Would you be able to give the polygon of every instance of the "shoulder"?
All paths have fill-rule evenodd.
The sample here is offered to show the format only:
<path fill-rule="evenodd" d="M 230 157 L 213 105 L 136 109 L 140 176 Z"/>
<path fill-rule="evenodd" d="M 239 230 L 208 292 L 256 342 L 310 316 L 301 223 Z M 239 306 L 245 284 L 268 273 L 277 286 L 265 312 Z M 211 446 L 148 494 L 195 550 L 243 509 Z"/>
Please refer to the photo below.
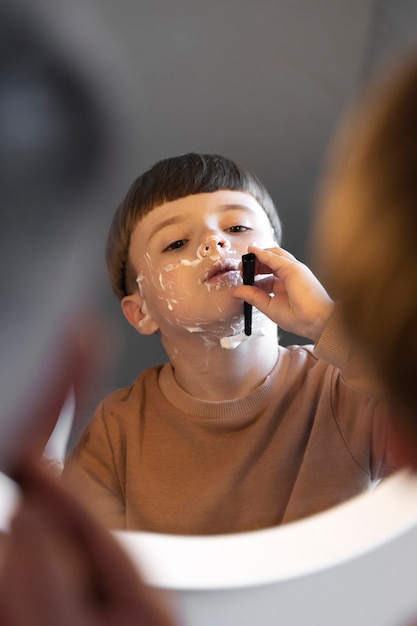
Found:
<path fill-rule="evenodd" d="M 144 411 L 144 405 L 150 403 L 146 398 L 146 393 L 158 398 L 158 377 L 162 366 L 155 366 L 142 372 L 132 385 L 117 389 L 102 399 L 83 432 L 77 446 L 79 450 L 83 448 L 117 446 L 117 442 L 126 439 L 133 430 L 138 428 Z"/>
<path fill-rule="evenodd" d="M 136 379 L 131 385 L 117 389 L 109 394 L 102 400 L 101 404 L 107 408 L 113 406 L 120 404 L 125 404 L 134 401 L 146 390 L 148 391 L 159 387 L 159 375 L 163 365 L 158 365 L 147 369 L 140 373 Z"/>
<path fill-rule="evenodd" d="M 90 429 L 103 428 L 106 430 L 115 428 L 124 430 L 130 423 L 138 421 L 138 417 L 143 413 L 145 406 L 149 405 L 150 401 L 160 396 L 158 379 L 160 371 L 163 366 L 158 365 L 143 371 L 131 385 L 117 389 L 104 397 L 98 405 L 90 423 Z"/>

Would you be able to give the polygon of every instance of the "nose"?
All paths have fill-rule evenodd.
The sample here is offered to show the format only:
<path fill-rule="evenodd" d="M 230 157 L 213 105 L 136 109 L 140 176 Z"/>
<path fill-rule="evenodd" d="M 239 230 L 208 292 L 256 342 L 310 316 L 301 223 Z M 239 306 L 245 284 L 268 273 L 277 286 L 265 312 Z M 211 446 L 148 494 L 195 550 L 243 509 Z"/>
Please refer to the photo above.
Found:
<path fill-rule="evenodd" d="M 214 255 L 221 255 L 221 253 L 226 251 L 230 249 L 230 241 L 226 239 L 223 235 L 214 234 L 210 234 L 205 237 L 203 241 L 198 250 L 198 255 L 201 255 L 203 257 L 210 257 Z"/>

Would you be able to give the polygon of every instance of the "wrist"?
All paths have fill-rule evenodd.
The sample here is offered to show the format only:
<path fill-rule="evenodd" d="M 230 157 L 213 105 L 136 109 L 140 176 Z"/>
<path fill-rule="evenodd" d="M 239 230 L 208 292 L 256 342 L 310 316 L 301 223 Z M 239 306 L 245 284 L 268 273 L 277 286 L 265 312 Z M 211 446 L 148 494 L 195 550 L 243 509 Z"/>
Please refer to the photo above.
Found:
<path fill-rule="evenodd" d="M 334 313 L 335 305 L 333 301 L 329 300 L 329 302 L 320 309 L 320 314 L 315 316 L 314 322 L 310 326 L 308 335 L 306 335 L 308 339 L 312 340 L 315 344 L 319 341 Z"/>
<path fill-rule="evenodd" d="M 331 363 L 337 367 L 341 367 L 349 360 L 352 355 L 353 349 L 351 338 L 345 327 L 340 310 L 338 305 L 334 305 L 332 313 L 319 338 L 315 343 L 314 352 L 317 357 Z"/>

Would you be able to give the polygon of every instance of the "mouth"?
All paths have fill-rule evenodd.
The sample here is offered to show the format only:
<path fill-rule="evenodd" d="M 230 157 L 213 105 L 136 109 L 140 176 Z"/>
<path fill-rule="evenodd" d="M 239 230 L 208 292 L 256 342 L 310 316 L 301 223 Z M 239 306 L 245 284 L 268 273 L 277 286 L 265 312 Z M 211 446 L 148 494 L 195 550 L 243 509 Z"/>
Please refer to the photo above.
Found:
<path fill-rule="evenodd" d="M 206 274 L 205 281 L 208 282 L 214 279 L 225 277 L 232 272 L 234 273 L 238 272 L 239 261 L 231 259 L 229 260 L 224 260 L 216 262 L 210 269 Z"/>

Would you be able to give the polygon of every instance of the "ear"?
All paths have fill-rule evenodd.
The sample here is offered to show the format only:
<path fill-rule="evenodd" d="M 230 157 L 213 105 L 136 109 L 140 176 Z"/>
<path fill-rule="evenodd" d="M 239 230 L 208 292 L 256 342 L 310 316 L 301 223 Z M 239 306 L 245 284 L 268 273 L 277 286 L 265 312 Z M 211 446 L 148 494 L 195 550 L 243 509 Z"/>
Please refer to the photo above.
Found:
<path fill-rule="evenodd" d="M 121 306 L 124 314 L 129 323 L 140 333 L 146 335 L 150 335 L 154 333 L 158 330 L 158 325 L 147 311 L 146 303 L 140 294 L 133 294 L 125 297 L 121 302 Z"/>

